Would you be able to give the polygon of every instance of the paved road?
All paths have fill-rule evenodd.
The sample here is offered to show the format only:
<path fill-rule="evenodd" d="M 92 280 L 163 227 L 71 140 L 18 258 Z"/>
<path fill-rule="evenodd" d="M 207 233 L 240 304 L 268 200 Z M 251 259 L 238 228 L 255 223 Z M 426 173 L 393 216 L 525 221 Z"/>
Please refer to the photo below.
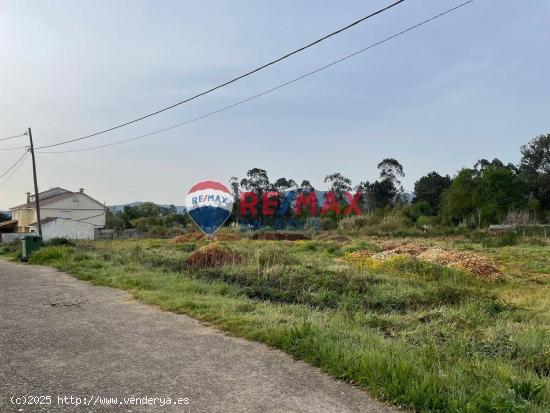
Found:
<path fill-rule="evenodd" d="M 188 317 L 165 312 L 133 300 L 127 293 L 109 288 L 95 286 L 49 268 L 0 262 L 0 412 L 34 411 L 121 412 L 388 412 L 395 411 L 370 399 L 366 393 L 350 385 L 333 379 L 307 364 L 296 361 L 285 354 L 257 343 L 227 336 Z M 150 397 L 169 398 L 182 404 L 160 406 L 161 398 L 156 405 L 74 406 L 58 403 L 58 396 L 71 396 L 83 399 L 117 397 L 119 402 L 124 397 Z M 10 401 L 11 396 L 53 396 L 51 404 L 39 406 L 14 406 Z M 40 401 L 49 403 L 45 397 Z"/>

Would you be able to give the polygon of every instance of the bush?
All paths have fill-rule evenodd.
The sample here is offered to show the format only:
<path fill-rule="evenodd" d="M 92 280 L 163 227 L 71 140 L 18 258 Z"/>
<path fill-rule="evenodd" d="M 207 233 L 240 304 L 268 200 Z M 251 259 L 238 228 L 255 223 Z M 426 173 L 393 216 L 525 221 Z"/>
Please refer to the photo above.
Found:
<path fill-rule="evenodd" d="M 490 236 L 486 238 L 482 241 L 482 246 L 489 248 L 496 248 L 500 247 L 513 246 L 518 244 L 519 238 L 518 234 L 513 231 L 509 231 L 507 232 L 501 233 L 494 236 Z"/>
<path fill-rule="evenodd" d="M 353 216 L 349 216 L 342 219 L 338 222 L 338 228 L 342 230 L 356 230 L 361 228 L 365 226 L 369 223 L 368 216 L 364 215 L 355 215 Z"/>
<path fill-rule="evenodd" d="M 2 244 L 2 245 L 4 249 L 7 253 L 13 253 L 21 250 L 21 241 L 18 239 L 15 240 L 9 243 Z"/>
<path fill-rule="evenodd" d="M 379 225 L 380 230 L 387 232 L 394 232 L 399 230 L 405 227 L 405 228 L 410 226 L 410 224 L 406 218 L 399 215 L 393 214 L 384 217 L 382 221 Z"/>
<path fill-rule="evenodd" d="M 432 227 L 436 218 L 437 217 L 429 216 L 419 216 L 416 221 L 416 225 L 419 227 L 423 228 L 424 227 Z"/>
<path fill-rule="evenodd" d="M 45 243 L 46 246 L 75 246 L 75 242 L 74 241 L 64 237 L 54 237 Z"/>
<path fill-rule="evenodd" d="M 337 224 L 335 220 L 331 218 L 325 217 L 324 217 L 320 219 L 320 224 L 321 230 L 330 230 L 335 229 L 337 228 Z"/>
<path fill-rule="evenodd" d="M 67 261 L 72 250 L 68 245 L 62 245 L 60 246 L 51 246 L 42 248 L 32 254 L 29 259 L 29 262 L 33 264 L 50 264 L 53 262 L 65 262 Z"/>

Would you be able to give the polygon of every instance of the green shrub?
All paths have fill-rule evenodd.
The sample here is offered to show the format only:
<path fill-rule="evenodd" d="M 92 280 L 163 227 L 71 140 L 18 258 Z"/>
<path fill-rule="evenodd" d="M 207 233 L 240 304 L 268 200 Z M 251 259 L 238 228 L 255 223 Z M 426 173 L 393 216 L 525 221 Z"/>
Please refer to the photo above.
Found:
<path fill-rule="evenodd" d="M 13 253 L 21 250 L 21 244 L 20 240 L 15 240 L 9 243 L 3 244 L 2 245 L 3 247 L 7 253 Z"/>
<path fill-rule="evenodd" d="M 419 227 L 432 227 L 436 219 L 436 217 L 430 216 L 419 216 L 416 220 L 416 225 Z"/>
<path fill-rule="evenodd" d="M 501 233 L 485 238 L 482 242 L 482 246 L 489 248 L 494 248 L 510 246 L 517 245 L 519 241 L 519 235 L 513 231 L 509 231 L 507 232 Z"/>
<path fill-rule="evenodd" d="M 61 246 L 50 246 L 44 247 L 30 255 L 29 262 L 33 264 L 50 264 L 53 262 L 60 262 L 67 261 L 72 251 L 72 247 L 65 245 Z"/>
<path fill-rule="evenodd" d="M 327 217 L 324 217 L 320 219 L 320 222 L 321 230 L 330 230 L 335 229 L 337 228 L 337 224 L 335 220 L 331 218 Z"/>
<path fill-rule="evenodd" d="M 46 242 L 45 245 L 48 246 L 73 246 L 75 245 L 74 241 L 64 237 L 54 237 Z"/>

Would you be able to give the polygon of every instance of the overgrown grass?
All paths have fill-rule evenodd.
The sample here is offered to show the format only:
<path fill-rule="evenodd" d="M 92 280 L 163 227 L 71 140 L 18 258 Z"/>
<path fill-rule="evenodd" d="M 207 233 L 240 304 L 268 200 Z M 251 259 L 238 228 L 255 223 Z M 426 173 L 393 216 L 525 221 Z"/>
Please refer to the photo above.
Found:
<path fill-rule="evenodd" d="M 518 245 L 503 248 L 483 246 L 483 242 L 455 244 L 492 255 L 505 271 L 505 279 L 495 283 L 485 282 L 460 271 L 411 259 L 397 258 L 380 265 L 356 266 L 342 259 L 350 252 L 360 249 L 378 250 L 376 242 L 355 239 L 345 242 L 315 240 L 291 242 L 246 240 L 217 243 L 217 247 L 231 250 L 241 260 L 210 268 L 194 267 L 187 258 L 205 245 L 203 241 L 175 245 L 159 240 L 78 243 L 46 247 L 31 256 L 31 263 L 51 265 L 94 283 L 129 290 L 136 298 L 170 311 L 188 314 L 232 333 L 276 347 L 319 367 L 337 377 L 363 386 L 377 397 L 417 411 L 504 412 L 522 411 L 541 412 L 550 410 L 550 334 L 548 319 L 550 296 L 537 295 L 537 291 L 548 291 L 550 259 L 547 247 Z"/>

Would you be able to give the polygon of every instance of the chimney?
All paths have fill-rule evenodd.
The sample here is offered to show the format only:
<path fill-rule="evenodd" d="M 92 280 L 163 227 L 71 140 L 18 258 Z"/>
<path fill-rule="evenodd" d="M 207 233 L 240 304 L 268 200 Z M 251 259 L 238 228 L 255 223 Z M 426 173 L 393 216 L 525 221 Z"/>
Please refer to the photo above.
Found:
<path fill-rule="evenodd" d="M 27 203 L 31 203 L 30 202 L 31 193 L 29 192 L 26 193 L 27 199 Z"/>
<path fill-rule="evenodd" d="M 80 188 L 79 191 L 80 193 L 84 193 L 84 188 Z"/>

